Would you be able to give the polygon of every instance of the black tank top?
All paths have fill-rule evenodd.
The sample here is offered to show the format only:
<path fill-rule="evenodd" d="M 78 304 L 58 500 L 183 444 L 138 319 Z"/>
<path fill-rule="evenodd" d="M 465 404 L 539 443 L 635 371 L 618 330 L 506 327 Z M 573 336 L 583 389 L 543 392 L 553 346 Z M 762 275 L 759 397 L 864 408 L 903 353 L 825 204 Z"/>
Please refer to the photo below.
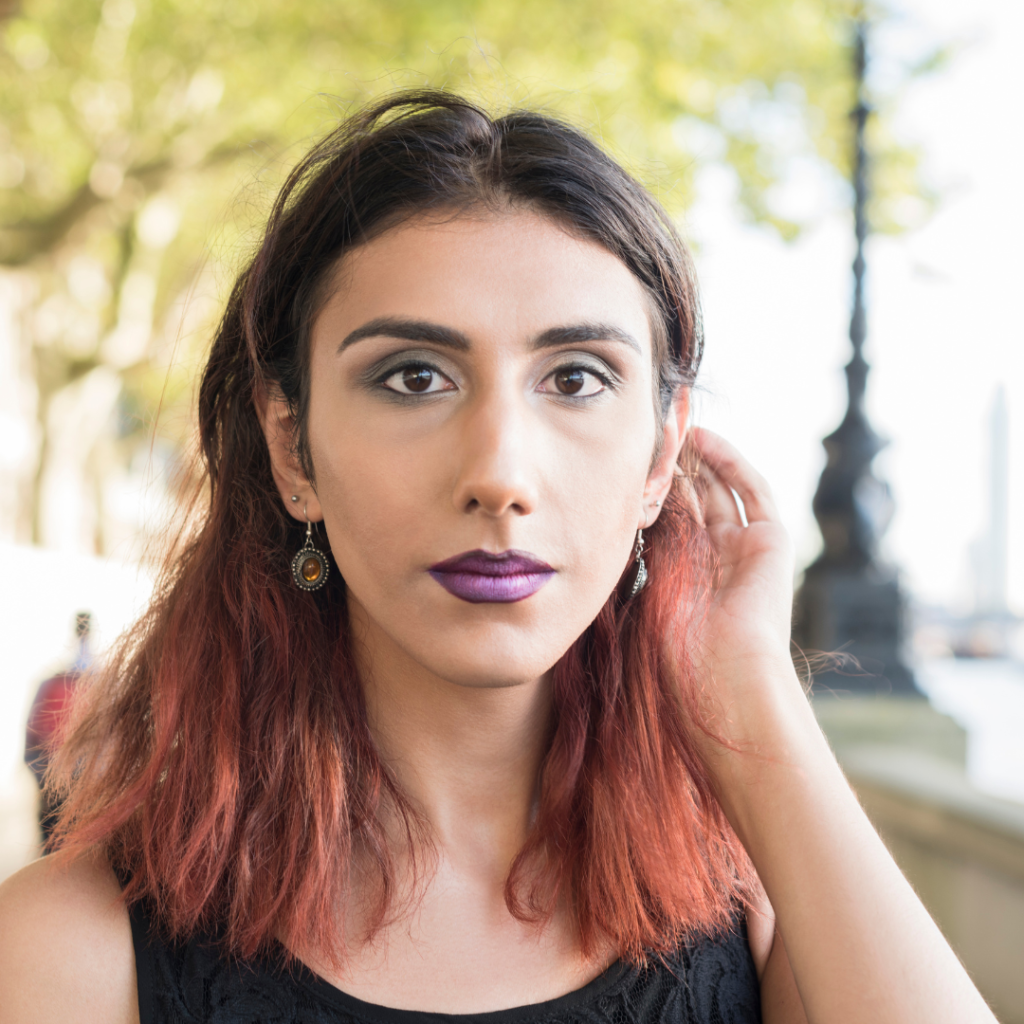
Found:
<path fill-rule="evenodd" d="M 178 945 L 161 940 L 141 903 L 130 909 L 138 982 L 140 1024 L 761 1024 L 759 988 L 742 917 L 730 933 L 689 943 L 667 958 L 652 958 L 643 970 L 618 962 L 583 988 L 555 1000 L 501 1011 L 456 1015 L 392 1009 L 368 1003 L 344 993 L 299 964 L 285 971 L 280 957 L 272 955 L 245 963 L 224 959 L 215 941 L 198 938 Z"/>

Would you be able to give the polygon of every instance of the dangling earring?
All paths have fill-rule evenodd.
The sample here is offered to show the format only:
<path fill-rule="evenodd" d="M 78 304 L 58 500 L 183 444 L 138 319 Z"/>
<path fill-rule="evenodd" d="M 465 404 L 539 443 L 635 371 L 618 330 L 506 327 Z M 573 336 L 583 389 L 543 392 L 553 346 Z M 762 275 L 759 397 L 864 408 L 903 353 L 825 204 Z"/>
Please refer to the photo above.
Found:
<path fill-rule="evenodd" d="M 313 545 L 312 534 L 312 525 L 306 514 L 306 505 L 303 512 L 307 519 L 307 526 L 305 542 L 303 548 L 296 554 L 291 563 L 291 570 L 294 581 L 299 588 L 308 591 L 314 591 L 320 588 L 326 581 L 329 571 L 329 564 L 325 556 Z"/>
<path fill-rule="evenodd" d="M 642 554 L 644 547 L 644 542 L 642 534 L 642 529 L 638 529 L 635 553 L 637 565 L 636 574 L 632 587 L 630 597 L 633 598 L 644 588 L 648 580 L 648 572 Z"/>

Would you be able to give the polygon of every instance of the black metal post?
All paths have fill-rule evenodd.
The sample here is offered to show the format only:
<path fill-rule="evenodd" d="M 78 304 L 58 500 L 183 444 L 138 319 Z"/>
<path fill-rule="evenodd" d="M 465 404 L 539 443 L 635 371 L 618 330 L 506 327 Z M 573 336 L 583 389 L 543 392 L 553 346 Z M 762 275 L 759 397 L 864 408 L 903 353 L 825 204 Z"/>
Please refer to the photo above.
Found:
<path fill-rule="evenodd" d="M 921 695 L 903 658 L 905 605 L 896 569 L 879 560 L 878 544 L 892 516 L 893 503 L 889 486 L 873 474 L 872 461 L 885 444 L 867 421 L 864 400 L 869 366 L 862 355 L 867 329 L 865 285 L 865 244 L 869 233 L 868 210 L 870 171 L 865 132 L 872 111 L 866 96 L 867 24 L 862 20 L 857 22 L 853 50 L 856 98 L 851 117 L 854 129 L 852 174 L 856 251 L 853 266 L 853 297 L 849 336 L 854 354 L 846 367 L 849 406 L 839 428 L 823 440 L 828 458 L 812 504 L 822 534 L 825 550 L 807 569 L 794 608 L 794 639 L 806 651 L 843 652 L 854 656 L 860 664 L 840 669 L 832 668 L 815 675 L 815 688 Z"/>

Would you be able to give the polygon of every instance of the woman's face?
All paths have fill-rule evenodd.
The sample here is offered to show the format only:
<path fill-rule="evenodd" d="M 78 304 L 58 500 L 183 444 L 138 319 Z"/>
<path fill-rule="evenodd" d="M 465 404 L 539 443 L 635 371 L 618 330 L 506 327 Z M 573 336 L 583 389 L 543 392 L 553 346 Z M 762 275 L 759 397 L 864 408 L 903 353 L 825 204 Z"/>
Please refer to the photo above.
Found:
<path fill-rule="evenodd" d="M 530 681 L 544 674 L 593 620 L 624 572 L 638 527 L 655 518 L 652 503 L 667 491 L 675 452 L 667 452 L 649 479 L 656 438 L 650 326 L 642 288 L 624 264 L 599 245 L 572 237 L 555 222 L 533 211 L 416 218 L 383 234 L 346 257 L 313 328 L 308 436 L 317 485 L 307 507 L 311 520 L 322 516 L 335 561 L 347 585 L 352 618 L 366 641 L 458 685 L 498 687 Z"/>

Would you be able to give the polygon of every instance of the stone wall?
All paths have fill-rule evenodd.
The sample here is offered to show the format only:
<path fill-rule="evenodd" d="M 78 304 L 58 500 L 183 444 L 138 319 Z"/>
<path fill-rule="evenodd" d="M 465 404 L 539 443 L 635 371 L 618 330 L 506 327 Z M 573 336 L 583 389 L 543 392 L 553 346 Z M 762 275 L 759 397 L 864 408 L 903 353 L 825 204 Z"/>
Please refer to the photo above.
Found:
<path fill-rule="evenodd" d="M 892 854 L 1003 1024 L 1024 1024 L 1024 805 L 991 797 L 972 787 L 963 772 L 963 747 L 954 722 L 932 710 L 926 701 L 903 701 L 890 698 L 815 701 L 815 709 L 864 808 L 886 842 Z"/>

